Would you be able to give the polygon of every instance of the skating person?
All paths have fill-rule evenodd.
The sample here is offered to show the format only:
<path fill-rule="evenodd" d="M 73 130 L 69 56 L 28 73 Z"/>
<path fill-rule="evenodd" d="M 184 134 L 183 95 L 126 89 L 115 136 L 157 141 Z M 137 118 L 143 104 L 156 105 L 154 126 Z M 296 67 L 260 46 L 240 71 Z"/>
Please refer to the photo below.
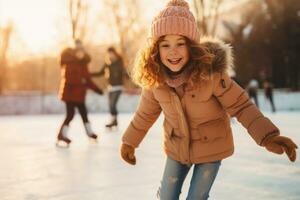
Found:
<path fill-rule="evenodd" d="M 265 97 L 270 103 L 272 110 L 272 112 L 276 112 L 276 110 L 273 98 L 273 85 L 267 78 L 263 83 Z"/>
<path fill-rule="evenodd" d="M 257 92 L 259 85 L 257 80 L 255 79 L 251 79 L 247 87 L 247 91 L 250 97 L 251 98 L 253 99 L 257 107 L 259 107 L 259 104 L 258 99 Z"/>
<path fill-rule="evenodd" d="M 106 62 L 99 72 L 94 73 L 90 73 L 93 77 L 106 75 L 105 71 L 108 71 L 108 80 L 109 84 L 108 88 L 109 108 L 111 116 L 110 122 L 105 125 L 108 128 L 116 127 L 118 125 L 117 114 L 118 116 L 117 104 L 123 89 L 123 77 L 125 73 L 125 71 L 122 56 L 118 53 L 114 47 L 109 47 L 107 50 L 107 54 L 108 58 Z"/>
<path fill-rule="evenodd" d="M 59 92 L 59 98 L 65 103 L 66 107 L 66 117 L 63 123 L 57 136 L 58 142 L 63 141 L 68 145 L 72 142 L 67 135 L 69 127 L 69 124 L 72 120 L 74 116 L 75 112 L 75 108 L 77 108 L 80 114 L 83 121 L 85 130 L 88 137 L 93 139 L 97 139 L 97 135 L 92 131 L 90 123 L 88 119 L 88 115 L 87 110 L 85 103 L 86 92 L 89 87 L 91 89 L 102 96 L 102 90 L 97 87 L 91 80 L 88 70 L 88 64 L 91 59 L 90 57 L 84 49 L 80 40 L 75 40 L 75 48 L 67 48 L 62 52 L 61 57 L 60 63 L 61 67 L 61 80 Z"/>
<path fill-rule="evenodd" d="M 163 176 L 157 197 L 162 200 L 178 200 L 183 183 L 189 170 L 194 166 L 188 193 L 187 200 L 201 200 L 208 199 L 210 190 L 217 174 L 222 160 L 232 155 L 234 150 L 233 139 L 230 124 L 229 116 L 236 117 L 245 128 L 257 144 L 272 152 L 279 154 L 286 153 L 291 161 L 296 161 L 296 145 L 289 137 L 280 136 L 280 131 L 271 121 L 262 114 L 249 98 L 246 92 L 228 76 L 227 71 L 232 65 L 231 47 L 218 40 L 207 40 L 200 38 L 196 23 L 187 3 L 182 0 L 171 0 L 167 6 L 152 22 L 151 32 L 153 41 L 140 56 L 132 74 L 133 78 L 143 89 L 137 110 L 122 138 L 121 155 L 124 160 L 132 165 L 136 164 L 135 150 L 142 141 L 149 129 L 159 117 L 160 113 L 164 113 L 163 133 L 164 137 L 164 148 L 167 158 Z"/>

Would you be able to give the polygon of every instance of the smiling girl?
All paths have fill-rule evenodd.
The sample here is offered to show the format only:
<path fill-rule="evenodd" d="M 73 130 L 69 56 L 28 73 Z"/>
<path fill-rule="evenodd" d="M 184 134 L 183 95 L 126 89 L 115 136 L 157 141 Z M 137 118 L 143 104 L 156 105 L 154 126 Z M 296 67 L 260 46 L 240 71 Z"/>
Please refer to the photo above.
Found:
<path fill-rule="evenodd" d="M 252 102 L 246 92 L 231 79 L 227 72 L 232 65 L 231 47 L 217 40 L 200 39 L 196 23 L 187 3 L 182 0 L 171 0 L 153 21 L 151 28 L 153 41 L 140 56 L 133 72 L 133 79 L 143 88 L 141 98 L 136 112 L 122 138 L 121 155 L 124 160 L 131 164 L 136 165 L 135 150 L 142 141 L 149 129 L 163 111 L 164 117 L 163 129 L 164 149 L 167 157 L 163 176 L 157 197 L 163 200 L 178 200 L 183 183 L 189 170 L 193 167 L 193 172 L 187 197 L 188 200 L 201 200 L 208 199 L 210 190 L 217 174 L 222 160 L 232 155 L 234 150 L 233 139 L 230 123 L 230 117 L 235 117 L 247 130 L 256 143 L 270 151 L 279 154 L 286 153 L 291 161 L 296 161 L 296 144 L 290 139 L 280 135 L 280 131 L 269 119 L 264 116 Z"/>

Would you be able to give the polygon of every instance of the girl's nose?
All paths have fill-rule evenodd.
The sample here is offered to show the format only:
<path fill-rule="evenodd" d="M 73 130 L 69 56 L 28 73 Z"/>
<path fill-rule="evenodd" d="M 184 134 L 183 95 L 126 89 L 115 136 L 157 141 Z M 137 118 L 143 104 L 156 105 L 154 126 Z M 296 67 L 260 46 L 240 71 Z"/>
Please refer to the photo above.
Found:
<path fill-rule="evenodd" d="M 177 47 L 173 47 L 171 48 L 169 53 L 173 55 L 176 55 L 177 53 Z"/>

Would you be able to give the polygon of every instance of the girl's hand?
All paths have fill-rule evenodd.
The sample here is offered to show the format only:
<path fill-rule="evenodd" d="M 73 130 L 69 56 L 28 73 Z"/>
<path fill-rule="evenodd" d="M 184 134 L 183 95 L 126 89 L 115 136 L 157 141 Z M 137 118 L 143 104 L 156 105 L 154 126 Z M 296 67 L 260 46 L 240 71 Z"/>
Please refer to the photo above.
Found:
<path fill-rule="evenodd" d="M 134 147 L 131 146 L 123 143 L 121 146 L 121 150 L 120 148 L 121 153 L 121 157 L 127 162 L 132 165 L 135 165 L 136 164 L 136 160 L 135 155 L 134 156 L 135 151 Z"/>
<path fill-rule="evenodd" d="M 296 159 L 296 149 L 298 148 L 297 146 L 290 138 L 282 136 L 274 136 L 266 139 L 268 140 L 264 142 L 265 148 L 270 151 L 277 154 L 282 154 L 285 152 L 291 161 L 294 162 Z"/>

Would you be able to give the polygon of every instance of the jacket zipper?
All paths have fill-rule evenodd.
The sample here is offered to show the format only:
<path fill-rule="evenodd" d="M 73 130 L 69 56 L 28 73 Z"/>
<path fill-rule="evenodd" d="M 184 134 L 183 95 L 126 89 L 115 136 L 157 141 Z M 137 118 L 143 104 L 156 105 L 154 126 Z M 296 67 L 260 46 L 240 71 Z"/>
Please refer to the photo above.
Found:
<path fill-rule="evenodd" d="M 175 105 L 178 112 L 180 121 L 183 130 L 183 132 L 185 128 L 188 128 L 187 126 L 188 126 L 186 119 L 186 116 L 184 112 L 185 112 L 183 107 L 182 104 L 181 100 L 179 99 L 178 95 L 177 95 L 173 92 L 172 91 L 173 98 L 175 102 Z M 183 135 L 184 138 L 182 139 L 188 139 L 187 150 L 187 154 L 184 161 L 185 162 L 188 164 L 192 163 L 191 162 L 190 155 L 190 145 L 189 136 L 187 136 Z M 189 134 L 189 130 L 187 129 L 187 134 Z M 179 151 L 178 150 L 178 154 L 180 154 L 180 151 Z M 184 96 L 181 98 L 184 99 Z M 180 150 L 180 147 L 179 149 Z"/>

